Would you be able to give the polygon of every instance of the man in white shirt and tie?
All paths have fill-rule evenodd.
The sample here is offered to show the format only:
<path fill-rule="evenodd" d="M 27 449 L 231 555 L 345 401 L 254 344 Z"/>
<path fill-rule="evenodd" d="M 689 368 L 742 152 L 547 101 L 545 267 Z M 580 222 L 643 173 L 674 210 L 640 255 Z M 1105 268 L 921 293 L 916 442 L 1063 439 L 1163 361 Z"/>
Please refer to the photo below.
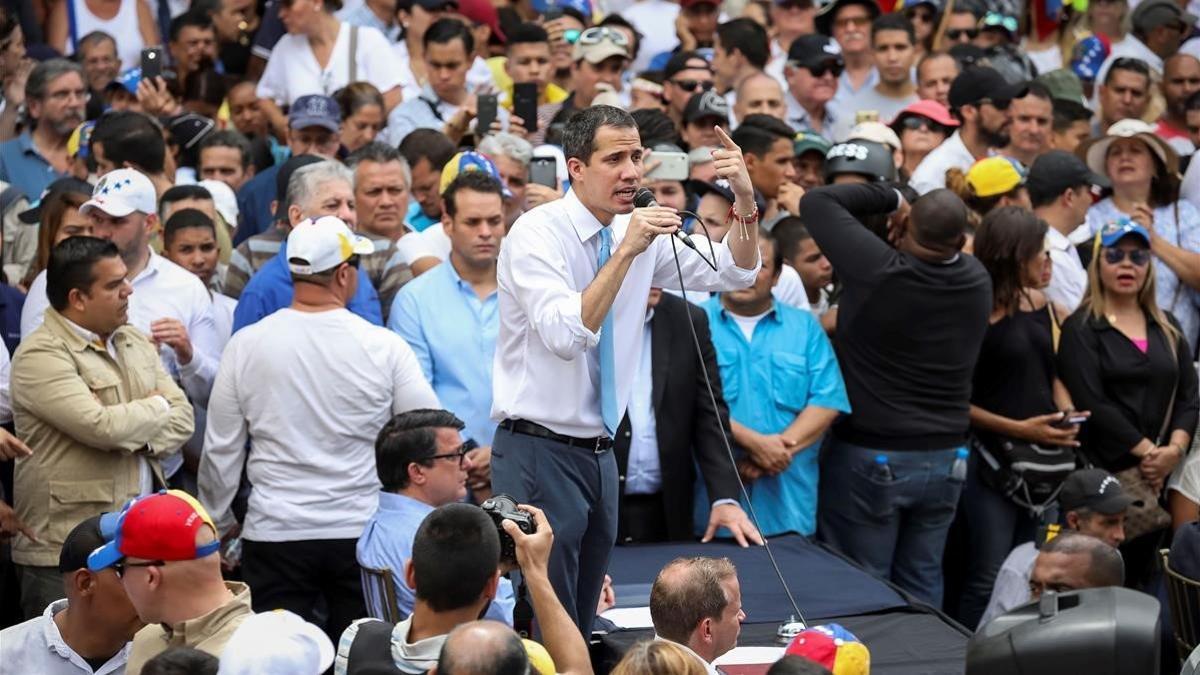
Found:
<path fill-rule="evenodd" d="M 599 104 L 582 110 L 569 120 L 563 134 L 563 147 L 572 187 L 565 197 L 532 210 L 520 217 L 503 244 L 498 263 L 500 325 L 494 364 L 492 417 L 500 423 L 493 445 L 492 469 L 493 489 L 544 510 L 556 534 L 549 575 L 558 595 L 585 636 L 589 634 L 617 528 L 618 474 L 611 439 L 628 403 L 643 344 L 645 309 L 651 287 L 678 287 L 674 246 L 685 286 L 713 292 L 750 286 L 760 264 L 757 242 L 758 215 L 741 150 L 718 128 L 723 147 L 713 152 L 717 175 L 728 180 L 736 197 L 731 218 L 736 221 L 723 243 L 715 244 L 716 272 L 695 253 L 664 237 L 678 230 L 682 220 L 674 209 L 661 207 L 634 208 L 634 198 L 643 178 L 643 149 L 635 122 L 625 110 Z M 744 516 L 731 513 L 731 529 L 750 525 Z"/>

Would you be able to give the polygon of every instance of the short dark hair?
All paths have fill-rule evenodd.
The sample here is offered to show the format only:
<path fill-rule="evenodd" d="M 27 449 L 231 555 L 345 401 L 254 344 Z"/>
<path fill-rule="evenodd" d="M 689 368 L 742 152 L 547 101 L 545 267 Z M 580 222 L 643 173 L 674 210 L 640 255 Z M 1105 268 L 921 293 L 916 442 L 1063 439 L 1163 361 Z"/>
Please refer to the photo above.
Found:
<path fill-rule="evenodd" d="M 405 162 L 402 154 L 394 147 L 379 141 L 371 141 L 346 157 L 345 164 L 350 168 L 356 168 L 359 163 L 367 161 L 381 164 L 391 162 Z"/>
<path fill-rule="evenodd" d="M 649 603 L 649 607 L 656 634 L 665 639 L 681 644 L 688 644 L 689 637 L 701 620 L 720 617 L 730 601 L 720 583 L 731 577 L 736 578 L 736 568 L 728 558 L 692 557 L 688 558 L 677 558 L 663 567 L 652 586 Z M 680 567 L 679 578 L 673 579 L 673 572 Z"/>
<path fill-rule="evenodd" d="M 480 171 L 464 171 L 455 177 L 442 193 L 443 205 L 446 214 L 451 218 L 455 216 L 457 211 L 456 196 L 460 191 L 465 190 L 487 194 L 494 194 L 499 196 L 503 199 L 502 185 L 494 178 Z"/>
<path fill-rule="evenodd" d="M 781 255 L 785 260 L 790 261 L 799 253 L 801 243 L 812 238 L 800 217 L 796 216 L 788 216 L 779 220 L 771 230 L 770 235 L 775 241 Z"/>
<path fill-rule="evenodd" d="M 793 654 L 787 654 L 773 664 L 767 671 L 767 675 L 831 675 L 830 671 L 816 662 L 804 657 Z"/>
<path fill-rule="evenodd" d="M 1145 77 L 1148 85 L 1151 80 L 1151 71 L 1149 65 L 1144 61 L 1140 59 L 1132 57 L 1118 57 L 1111 64 L 1105 76 L 1103 84 L 1107 86 L 1111 81 L 1115 72 L 1122 71 L 1134 72 Z"/>
<path fill-rule="evenodd" d="M 173 42 L 178 40 L 180 34 L 184 28 L 189 27 L 198 28 L 204 30 L 215 30 L 211 16 L 207 12 L 199 11 L 189 10 L 171 20 L 169 26 L 169 41 Z"/>
<path fill-rule="evenodd" d="M 216 675 L 219 670 L 219 661 L 217 657 L 197 649 L 186 647 L 174 647 L 158 654 L 145 663 L 141 671 L 142 675 Z"/>
<path fill-rule="evenodd" d="M 1027 86 L 1026 98 L 1030 96 L 1044 100 L 1049 101 L 1053 103 L 1052 95 L 1049 89 L 1045 85 L 1040 82 L 1034 81 L 1030 81 Z"/>
<path fill-rule="evenodd" d="M 498 570 L 500 558 L 500 541 L 497 528 L 493 520 L 477 506 L 464 503 L 452 503 L 440 507 L 428 514 L 418 529 L 413 542 L 411 559 L 414 569 L 416 599 L 425 601 L 434 612 L 445 612 L 465 608 L 476 602 Z"/>
<path fill-rule="evenodd" d="M 773 116 L 762 114 L 753 114 L 747 116 L 732 133 L 731 137 L 735 144 L 739 146 L 744 153 L 752 154 L 758 157 L 763 157 L 769 152 L 779 139 L 791 140 L 796 133 L 787 123 Z"/>
<path fill-rule="evenodd" d="M 923 195 L 913 204 L 910 219 L 910 226 L 917 241 L 928 248 L 957 250 L 968 225 L 968 208 L 961 198 L 949 189 L 939 188 Z"/>
<path fill-rule="evenodd" d="M 404 156 L 410 167 L 415 169 L 421 160 L 426 160 L 430 162 L 431 166 L 440 171 L 456 152 L 456 144 L 440 131 L 435 129 L 416 129 L 409 133 L 400 143 L 398 147 L 400 154 Z"/>
<path fill-rule="evenodd" d="M 178 232 L 185 229 L 196 228 L 209 230 L 215 237 L 216 233 L 215 225 L 210 217 L 201 211 L 189 208 L 181 210 L 173 214 L 165 223 L 163 227 L 163 246 L 169 246 Z"/>
<path fill-rule="evenodd" d="M 768 35 L 765 28 L 757 22 L 748 18 L 737 18 L 718 25 L 716 29 L 716 34 L 726 52 L 731 52 L 735 50 L 742 54 L 751 65 L 760 70 L 765 69 L 770 57 L 770 49 Z"/>
<path fill-rule="evenodd" d="M 631 111 L 631 115 L 637 126 L 642 145 L 649 148 L 664 143 L 681 146 L 682 142 L 678 128 L 668 115 L 664 111 L 648 108 Z"/>
<path fill-rule="evenodd" d="M 518 23 L 516 26 L 506 32 L 507 42 L 507 48 L 510 49 L 516 45 L 521 44 L 537 44 L 544 43 L 549 44 L 550 40 L 548 33 L 543 27 L 536 23 Z"/>
<path fill-rule="evenodd" d="M 95 280 L 94 266 L 102 259 L 120 257 L 120 253 L 116 245 L 111 241 L 88 236 L 74 236 L 64 240 L 53 248 L 46 270 L 46 293 L 51 307 L 58 311 L 62 311 L 67 307 L 69 294 L 71 290 L 89 291 Z"/>
<path fill-rule="evenodd" d="M 593 105 L 578 112 L 569 118 L 563 131 L 562 148 L 566 159 L 577 158 L 587 164 L 596 150 L 596 136 L 601 127 L 608 126 L 625 129 L 637 128 L 637 124 L 628 111 L 609 105 Z"/>
<path fill-rule="evenodd" d="M 456 39 L 462 40 L 468 58 L 473 53 L 475 45 L 474 38 L 468 26 L 460 20 L 448 17 L 444 17 L 433 22 L 426 31 L 422 39 L 423 48 L 427 51 L 431 44 L 447 44 Z"/>
<path fill-rule="evenodd" d="M 1052 100 L 1053 109 L 1052 122 L 1052 130 L 1059 133 L 1067 131 L 1074 123 L 1081 121 L 1089 121 L 1093 115 L 1093 111 L 1082 104 L 1072 101 Z"/>
<path fill-rule="evenodd" d="M 160 218 L 169 205 L 179 201 L 190 200 L 203 200 L 214 201 L 211 192 L 206 188 L 198 184 L 185 184 L 173 186 L 165 191 L 159 201 L 159 214 Z"/>
<path fill-rule="evenodd" d="M 435 409 L 416 409 L 395 415 L 384 426 L 378 434 L 375 445 L 375 453 L 377 474 L 384 491 L 394 492 L 407 488 L 409 483 L 408 468 L 411 463 L 422 463 L 424 459 L 436 453 L 436 429 L 443 428 L 463 429 L 466 425 L 450 411 Z"/>
<path fill-rule="evenodd" d="M 232 129 L 225 129 L 212 132 L 205 136 L 199 145 L 197 157 L 200 157 L 205 149 L 217 147 L 233 148 L 241 154 L 241 164 L 243 168 L 247 168 L 252 160 L 250 141 L 241 133 Z"/>
<path fill-rule="evenodd" d="M 166 146 L 162 130 L 158 123 L 146 114 L 132 111 L 110 111 L 101 116 L 96 123 L 89 144 L 90 155 L 95 157 L 95 144 L 102 143 L 104 157 L 118 168 L 128 163 L 148 174 L 161 174 L 164 169 Z"/>
<path fill-rule="evenodd" d="M 1200 91 L 1197 91 L 1187 98 L 1184 103 L 1184 112 L 1196 110 L 1200 110 Z"/>
<path fill-rule="evenodd" d="M 916 44 L 915 31 L 912 24 L 903 13 L 892 13 L 883 13 L 872 22 L 871 37 L 873 43 L 878 33 L 885 31 L 900 31 L 906 33 L 911 46 Z"/>
<path fill-rule="evenodd" d="M 360 81 L 350 83 L 334 92 L 332 96 L 339 105 L 342 120 L 347 120 L 360 109 L 368 105 L 376 105 L 386 114 L 386 105 L 380 90 L 368 82 Z"/>

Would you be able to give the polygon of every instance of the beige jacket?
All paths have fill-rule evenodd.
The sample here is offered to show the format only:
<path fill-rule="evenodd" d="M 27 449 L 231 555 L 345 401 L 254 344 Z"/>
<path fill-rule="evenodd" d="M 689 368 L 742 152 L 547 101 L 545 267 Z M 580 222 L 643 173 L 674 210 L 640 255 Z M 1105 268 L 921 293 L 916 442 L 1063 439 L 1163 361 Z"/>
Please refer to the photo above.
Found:
<path fill-rule="evenodd" d="M 133 637 L 125 672 L 131 674 L 140 673 L 146 662 L 158 654 L 175 647 L 186 647 L 196 649 L 220 657 L 226 644 L 243 621 L 253 614 L 250 588 L 244 584 L 237 582 L 225 582 L 226 588 L 235 595 L 229 602 L 200 617 L 170 625 L 164 624 L 148 624 Z"/>
<path fill-rule="evenodd" d="M 23 341 L 13 358 L 11 384 L 16 433 L 33 451 L 32 456 L 17 460 L 14 479 L 15 511 L 42 541 L 36 543 L 21 534 L 13 540 L 12 557 L 15 563 L 31 566 L 56 566 L 65 535 L 80 521 L 102 512 L 115 511 L 140 491 L 140 462 L 147 457 L 158 486 L 165 485 L 158 458 L 178 450 L 194 431 L 193 410 L 182 391 L 164 369 L 157 350 L 145 336 L 130 325 L 120 327 L 111 338 L 119 359 L 115 361 L 102 344 L 88 342 L 55 309 L 47 308 L 44 324 Z M 169 405 L 150 395 L 153 390 L 159 392 Z"/>

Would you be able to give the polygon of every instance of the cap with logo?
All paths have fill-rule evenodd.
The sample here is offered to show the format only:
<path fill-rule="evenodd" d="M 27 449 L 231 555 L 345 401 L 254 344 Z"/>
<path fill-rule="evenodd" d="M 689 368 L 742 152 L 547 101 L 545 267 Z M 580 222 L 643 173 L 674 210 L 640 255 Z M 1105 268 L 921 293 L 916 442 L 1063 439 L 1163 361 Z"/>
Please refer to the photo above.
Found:
<path fill-rule="evenodd" d="M 690 97 L 686 105 L 683 116 L 686 123 L 693 123 L 702 121 L 706 119 L 714 119 L 729 124 L 729 107 L 725 98 L 714 90 L 708 90 Z"/>
<path fill-rule="evenodd" d="M 219 675 L 276 675 L 324 672 L 334 664 L 335 646 L 322 629 L 287 610 L 277 609 L 250 615 L 237 627 L 222 650 Z"/>
<path fill-rule="evenodd" d="M 444 193 L 446 189 L 461 172 L 480 171 L 494 179 L 500 184 L 504 199 L 512 198 L 513 194 L 505 185 L 495 164 L 489 157 L 476 151 L 463 151 L 453 156 L 442 169 L 439 188 L 439 194 Z"/>
<path fill-rule="evenodd" d="M 1146 246 L 1150 246 L 1151 240 L 1149 232 L 1141 225 L 1127 217 L 1122 217 L 1116 220 L 1104 223 L 1097 232 L 1097 239 L 1099 244 L 1104 247 L 1113 247 L 1122 239 L 1128 236 L 1134 236 L 1142 239 Z"/>
<path fill-rule="evenodd" d="M 966 174 L 966 180 L 974 192 L 976 196 L 983 198 L 991 197 L 1005 194 L 1024 184 L 1026 180 L 1027 170 L 1017 160 L 1003 156 L 993 156 L 975 162 L 968 170 Z"/>
<path fill-rule="evenodd" d="M 157 212 L 157 194 L 151 181 L 143 174 L 133 169 L 124 168 L 112 171 L 102 176 L 94 187 L 91 198 L 80 207 L 80 213 L 86 215 L 94 209 L 113 217 L 124 217 L 136 211 L 145 214 L 153 214 Z"/>
<path fill-rule="evenodd" d="M 286 251 L 289 270 L 297 275 L 314 275 L 334 269 L 355 255 L 368 255 L 375 251 L 372 241 L 355 233 L 340 219 L 334 216 L 322 216 L 303 220 L 294 226 L 287 238 Z"/>
<path fill-rule="evenodd" d="M 872 182 L 891 181 L 896 180 L 896 169 L 892 150 L 880 143 L 871 140 L 856 139 L 833 145 L 827 154 L 824 168 L 827 181 L 831 181 L 836 175 L 853 174 L 865 176 Z"/>
<path fill-rule="evenodd" d="M 580 35 L 574 46 L 573 60 L 577 62 L 583 60 L 594 65 L 600 63 L 609 58 L 616 57 L 630 58 L 630 44 L 626 35 L 612 26 L 600 26 L 586 29 Z"/>
<path fill-rule="evenodd" d="M 839 624 L 834 623 L 807 628 L 796 635 L 785 649 L 785 654 L 799 656 L 822 666 L 829 672 L 839 675 L 867 675 L 870 671 L 870 653 L 867 647 L 851 632 Z"/>
<path fill-rule="evenodd" d="M 1192 26 L 1199 20 L 1197 16 L 1186 11 L 1174 0 L 1141 0 L 1133 11 L 1131 17 L 1131 24 L 1135 31 L 1145 34 L 1152 30 L 1161 26 L 1173 24 L 1179 27 L 1185 38 Z"/>
<path fill-rule="evenodd" d="M 818 152 L 824 160 L 824 158 L 832 146 L 831 142 L 820 135 L 812 132 L 801 131 L 796 133 L 794 140 L 794 154 L 798 157 L 809 152 Z"/>
<path fill-rule="evenodd" d="M 824 35 L 816 34 L 810 34 L 798 37 L 794 39 L 788 50 L 787 56 L 789 64 L 798 67 L 802 67 L 811 70 L 823 65 L 843 67 L 844 63 L 840 47 L 836 41 Z"/>
<path fill-rule="evenodd" d="M 832 35 L 832 31 L 837 15 L 841 9 L 849 6 L 858 5 L 866 8 L 871 22 L 880 15 L 879 5 L 873 0 L 833 0 L 820 9 L 814 18 L 814 24 L 817 31 L 827 36 Z M 865 30 L 869 36 L 870 32 L 869 25 Z"/>
<path fill-rule="evenodd" d="M 1112 50 L 1111 42 L 1108 37 L 1102 34 L 1097 33 L 1080 39 L 1073 47 L 1070 62 L 1070 69 L 1084 82 L 1093 82 L 1097 76 L 1101 66 L 1108 58 Z"/>
<path fill-rule="evenodd" d="M 1005 104 L 1011 100 L 1025 96 L 1029 87 L 1026 82 L 1010 83 L 995 69 L 987 66 L 973 66 L 962 71 L 952 82 L 948 95 L 951 110 L 967 105 L 976 105 L 985 99 L 994 103 Z"/>
<path fill-rule="evenodd" d="M 154 494 L 132 500 L 119 512 L 104 514 L 100 520 L 100 529 L 107 543 L 90 554 L 87 561 L 88 570 L 97 571 L 110 567 L 128 556 L 148 560 L 177 561 L 199 559 L 216 553 L 220 546 L 216 528 L 204 507 L 190 495 L 180 490 L 164 490 Z M 200 546 L 196 545 L 197 531 L 206 524 L 214 532 L 214 540 Z"/>
<path fill-rule="evenodd" d="M 1106 515 L 1122 514 L 1130 505 L 1142 506 L 1142 502 L 1135 499 L 1124 492 L 1119 480 L 1108 472 L 1098 468 L 1078 469 L 1068 475 L 1064 481 L 1059 496 L 1060 509 L 1064 512 L 1085 508 Z"/>
<path fill-rule="evenodd" d="M 73 177 L 66 177 L 56 180 L 47 186 L 36 200 L 30 202 L 30 208 L 19 213 L 17 217 L 19 222 L 30 225 L 40 222 L 42 206 L 46 203 L 48 198 L 66 193 L 86 195 L 90 196 L 93 191 L 93 185 Z"/>
<path fill-rule="evenodd" d="M 190 150 L 196 147 L 216 126 L 214 120 L 195 113 L 185 113 L 169 119 L 166 124 L 170 142 L 185 150 Z"/>
<path fill-rule="evenodd" d="M 1043 204 L 1045 200 L 1061 194 L 1069 189 L 1087 186 L 1106 187 L 1110 185 L 1108 179 L 1090 170 L 1082 160 L 1073 154 L 1060 150 L 1052 150 L 1036 158 L 1029 170 L 1026 179 L 1027 187 L 1034 202 Z"/>
<path fill-rule="evenodd" d="M 289 129 L 302 129 L 315 126 L 324 128 L 332 132 L 339 132 L 341 120 L 340 109 L 336 101 L 331 97 L 313 94 L 298 97 L 289 110 L 288 117 Z"/>

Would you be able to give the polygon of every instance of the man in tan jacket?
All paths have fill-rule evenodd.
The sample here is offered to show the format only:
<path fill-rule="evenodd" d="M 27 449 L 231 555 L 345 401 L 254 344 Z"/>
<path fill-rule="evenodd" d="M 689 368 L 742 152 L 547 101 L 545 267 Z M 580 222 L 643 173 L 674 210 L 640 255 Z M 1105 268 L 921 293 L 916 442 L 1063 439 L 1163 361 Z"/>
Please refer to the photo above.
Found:
<path fill-rule="evenodd" d="M 14 482 L 15 511 L 37 537 L 17 536 L 11 554 L 19 570 L 25 616 L 37 616 L 47 604 L 63 597 L 63 586 L 56 565 L 65 536 L 76 523 L 100 512 L 119 510 L 127 500 L 165 485 L 159 458 L 177 451 L 193 432 L 193 411 L 184 394 L 163 368 L 157 350 L 141 332 L 126 323 L 131 286 L 125 277 L 127 268 L 113 242 L 89 237 L 71 237 L 55 247 L 47 271 L 47 294 L 51 304 L 43 325 L 23 341 L 12 362 L 12 395 L 17 434 L 34 452 L 16 462 Z"/>

